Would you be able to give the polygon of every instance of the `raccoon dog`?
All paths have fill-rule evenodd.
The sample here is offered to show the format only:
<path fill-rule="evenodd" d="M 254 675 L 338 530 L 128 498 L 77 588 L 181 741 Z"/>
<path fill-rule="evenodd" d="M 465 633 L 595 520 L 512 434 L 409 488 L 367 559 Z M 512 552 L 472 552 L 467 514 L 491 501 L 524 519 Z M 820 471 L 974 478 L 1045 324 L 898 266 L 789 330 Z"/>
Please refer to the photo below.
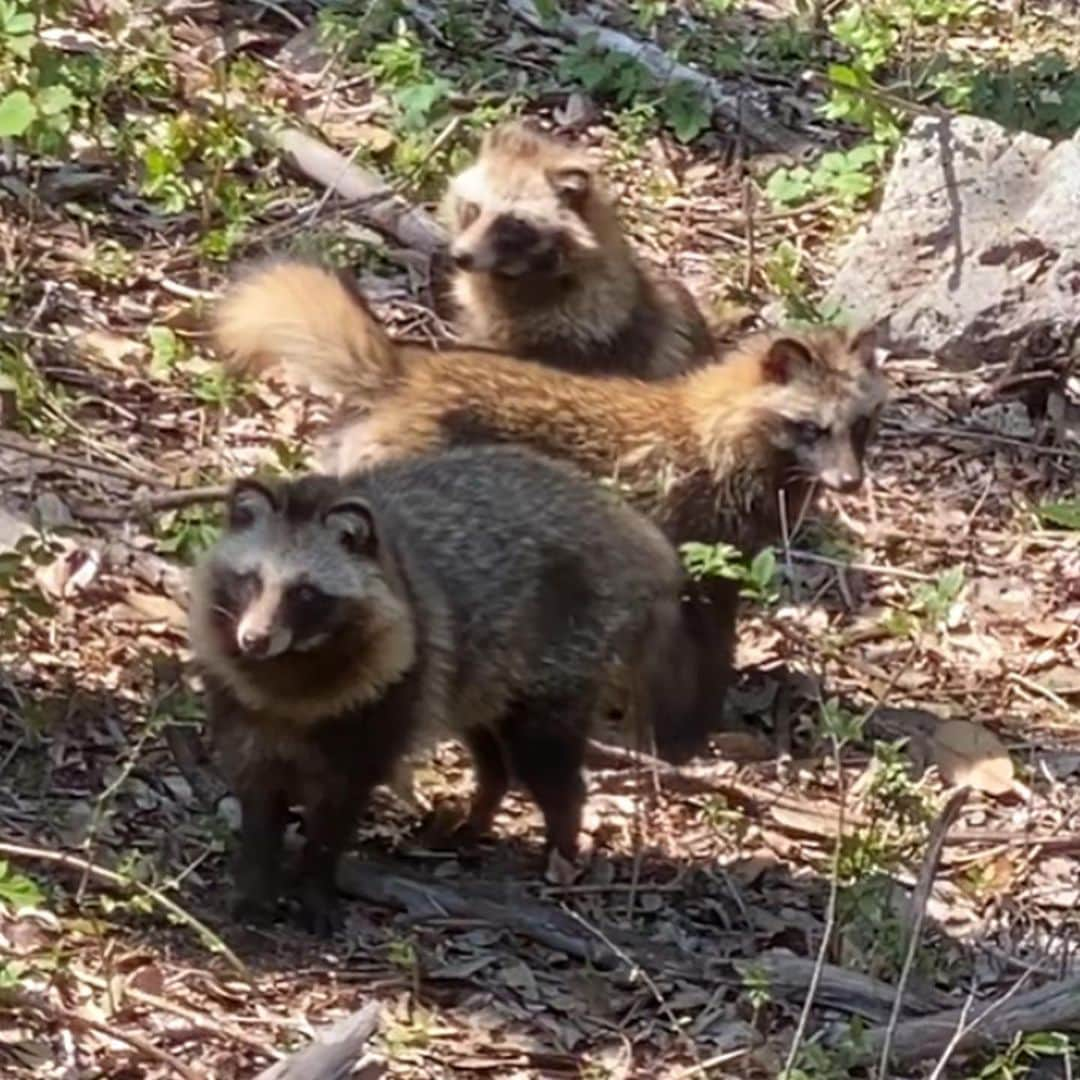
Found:
<path fill-rule="evenodd" d="M 640 724 L 664 727 L 663 711 L 679 708 L 683 647 L 678 611 L 683 572 L 674 549 L 648 521 L 568 468 L 524 450 L 489 446 L 387 465 L 353 477 L 308 476 L 291 482 L 240 481 L 231 493 L 226 530 L 193 575 L 190 638 L 207 685 L 211 742 L 242 807 L 243 827 L 234 868 L 241 914 L 265 917 L 281 891 L 279 871 L 286 811 L 293 802 L 304 807 L 306 842 L 300 867 L 300 902 L 308 924 L 323 933 L 334 925 L 334 867 L 373 786 L 389 779 L 396 764 L 424 736 L 448 730 L 468 744 L 477 778 L 467 826 L 473 833 L 487 830 L 513 776 L 530 792 L 544 816 L 548 850 L 574 860 L 585 793 L 581 772 L 585 742 L 596 703 L 620 667 L 629 670 Z"/>

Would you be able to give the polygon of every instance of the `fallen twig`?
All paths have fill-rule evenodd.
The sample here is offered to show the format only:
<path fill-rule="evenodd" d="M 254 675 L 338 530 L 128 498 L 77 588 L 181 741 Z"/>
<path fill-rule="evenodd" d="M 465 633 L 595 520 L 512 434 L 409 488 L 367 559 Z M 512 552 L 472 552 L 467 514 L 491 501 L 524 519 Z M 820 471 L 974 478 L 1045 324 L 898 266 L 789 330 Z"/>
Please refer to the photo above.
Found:
<path fill-rule="evenodd" d="M 250 1035 L 215 1018 L 125 983 L 122 988 L 123 996 L 149 1008 L 169 1013 L 185 1020 L 199 1030 L 245 1046 L 267 1058 L 276 1059 L 283 1057 L 281 1052 Z M 110 985 L 107 980 L 83 971 L 75 971 L 75 978 L 98 990 L 110 990 Z"/>
<path fill-rule="evenodd" d="M 221 953 L 235 970 L 245 978 L 249 978 L 248 969 L 235 953 L 207 926 L 157 889 L 97 865 L 77 856 L 30 846 L 0 842 L 0 854 L 15 858 L 48 862 L 127 890 L 136 890 L 154 901 L 176 918 L 190 927 L 211 947 Z"/>
<path fill-rule="evenodd" d="M 634 58 L 662 86 L 680 82 L 687 83 L 703 94 L 717 112 L 721 113 L 732 126 L 745 132 L 753 142 L 765 149 L 800 156 L 813 147 L 813 143 L 803 135 L 777 124 L 743 91 L 674 60 L 655 44 L 639 41 L 625 34 L 598 24 L 585 17 L 558 11 L 551 23 L 545 21 L 533 0 L 507 0 L 507 6 L 518 18 L 537 31 L 554 33 L 573 42 L 588 38 L 597 48 Z"/>
<path fill-rule="evenodd" d="M 348 1075 L 364 1051 L 368 1042 L 378 1027 L 380 1011 L 379 1002 L 370 1002 L 358 1011 L 322 1029 L 312 1042 L 295 1053 L 258 1074 L 255 1080 L 306 1080 L 317 1077 L 321 1080 L 337 1080 Z"/>
<path fill-rule="evenodd" d="M 190 1068 L 174 1056 L 156 1046 L 142 1035 L 122 1030 L 102 1021 L 91 1019 L 74 1011 L 52 1003 L 44 996 L 14 987 L 0 989 L 0 1002 L 10 1007 L 37 1012 L 53 1020 L 79 1030 L 96 1032 L 129 1045 L 143 1056 L 156 1060 L 187 1080 L 201 1080 L 201 1074 Z"/>
<path fill-rule="evenodd" d="M 116 522 L 149 516 L 154 513 L 185 508 L 190 506 L 221 501 L 226 498 L 229 490 L 228 486 L 217 485 L 162 492 L 136 498 L 116 509 L 88 504 L 71 506 L 72 515 L 88 521 Z"/>
<path fill-rule="evenodd" d="M 397 240 L 403 246 L 432 257 L 446 246 L 446 232 L 427 212 L 411 204 L 393 190 L 380 176 L 358 166 L 330 146 L 299 130 L 288 128 L 270 138 L 299 170 L 348 202 L 362 204 L 364 218 L 381 231 Z"/>

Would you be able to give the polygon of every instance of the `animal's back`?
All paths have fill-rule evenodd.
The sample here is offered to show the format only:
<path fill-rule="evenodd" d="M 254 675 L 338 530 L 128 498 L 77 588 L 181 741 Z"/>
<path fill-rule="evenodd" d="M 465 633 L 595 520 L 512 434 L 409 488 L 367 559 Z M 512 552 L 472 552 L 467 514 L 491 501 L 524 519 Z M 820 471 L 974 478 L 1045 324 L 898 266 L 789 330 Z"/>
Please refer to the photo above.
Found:
<path fill-rule="evenodd" d="M 409 544 L 409 556 L 437 582 L 449 608 L 457 650 L 459 688 L 466 694 L 498 692 L 565 693 L 568 683 L 597 678 L 599 665 L 644 623 L 645 609 L 658 596 L 675 594 L 682 576 L 677 556 L 655 527 L 574 471 L 524 450 L 479 446 L 386 465 L 356 479 L 357 488 L 390 508 Z"/>

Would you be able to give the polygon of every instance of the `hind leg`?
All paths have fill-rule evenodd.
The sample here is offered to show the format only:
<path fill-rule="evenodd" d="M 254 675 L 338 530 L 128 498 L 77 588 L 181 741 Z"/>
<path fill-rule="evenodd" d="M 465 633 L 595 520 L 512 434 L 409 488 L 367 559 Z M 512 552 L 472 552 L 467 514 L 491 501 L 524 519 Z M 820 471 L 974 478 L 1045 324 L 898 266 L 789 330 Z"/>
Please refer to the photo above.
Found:
<path fill-rule="evenodd" d="M 459 830 L 459 837 L 466 839 L 477 838 L 489 832 L 495 815 L 509 787 L 509 775 L 503 746 L 494 733 L 487 729 L 478 727 L 467 731 L 464 737 L 472 755 L 476 777 L 476 787 L 471 803 L 468 817 Z"/>
<path fill-rule="evenodd" d="M 512 707 L 504 718 L 499 729 L 506 747 L 512 771 L 533 797 L 544 817 L 548 850 L 557 851 L 566 861 L 573 862 L 577 853 L 586 789 L 582 773 L 588 725 L 595 703 L 594 695 L 584 695 L 576 700 L 567 698 L 527 700 Z"/>

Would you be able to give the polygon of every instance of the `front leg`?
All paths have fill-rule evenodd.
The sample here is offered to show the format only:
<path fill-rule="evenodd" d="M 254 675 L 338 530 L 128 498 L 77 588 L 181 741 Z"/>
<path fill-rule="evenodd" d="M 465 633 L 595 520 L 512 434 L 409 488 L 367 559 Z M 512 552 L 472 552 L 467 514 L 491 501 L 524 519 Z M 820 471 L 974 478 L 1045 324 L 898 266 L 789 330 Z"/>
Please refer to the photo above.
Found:
<path fill-rule="evenodd" d="M 370 776 L 334 778 L 327 776 L 320 790 L 310 792 L 306 800 L 305 827 L 306 840 L 300 866 L 299 896 L 302 922 L 307 929 L 318 936 L 327 937 L 341 928 L 342 920 L 335 879 L 338 862 L 377 781 L 375 777 Z"/>
<path fill-rule="evenodd" d="M 283 789 L 277 786 L 272 776 L 262 778 L 262 783 L 252 780 L 238 791 L 243 820 L 233 862 L 234 894 L 232 905 L 234 917 L 241 921 L 263 924 L 272 922 L 282 885 L 281 869 L 284 833 L 287 821 L 288 803 Z"/>

